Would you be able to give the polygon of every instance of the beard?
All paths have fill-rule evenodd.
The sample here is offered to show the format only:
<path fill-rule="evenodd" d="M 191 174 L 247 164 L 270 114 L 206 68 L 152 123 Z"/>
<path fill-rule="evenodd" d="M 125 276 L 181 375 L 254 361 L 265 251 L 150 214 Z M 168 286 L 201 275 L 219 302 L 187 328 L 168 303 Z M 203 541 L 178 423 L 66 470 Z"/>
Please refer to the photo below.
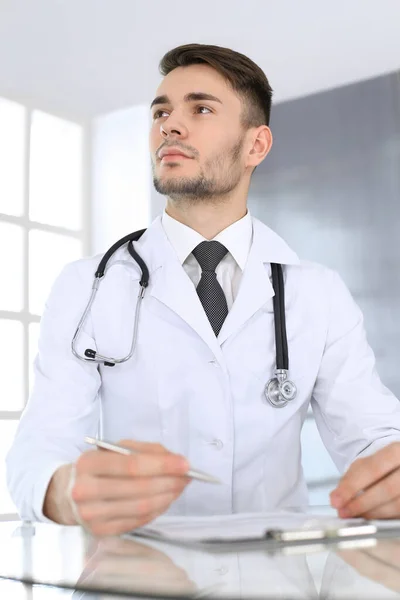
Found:
<path fill-rule="evenodd" d="M 194 177 L 174 177 L 162 179 L 155 174 L 154 164 L 152 165 L 153 175 L 153 184 L 157 192 L 166 196 L 175 201 L 186 201 L 192 204 L 206 201 L 211 202 L 225 197 L 236 188 L 241 178 L 240 158 L 245 136 L 242 136 L 234 145 L 227 150 L 222 151 L 208 159 L 198 175 Z M 167 168 L 173 169 L 176 168 L 173 164 Z"/>

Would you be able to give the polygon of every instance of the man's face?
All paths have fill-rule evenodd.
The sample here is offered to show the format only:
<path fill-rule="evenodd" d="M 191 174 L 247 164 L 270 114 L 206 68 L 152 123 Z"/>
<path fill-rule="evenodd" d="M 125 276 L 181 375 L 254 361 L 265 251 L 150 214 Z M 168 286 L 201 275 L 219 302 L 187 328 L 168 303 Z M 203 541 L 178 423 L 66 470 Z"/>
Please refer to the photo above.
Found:
<path fill-rule="evenodd" d="M 246 136 L 246 132 L 241 123 L 243 103 L 220 74 L 209 66 L 202 64 L 176 68 L 165 77 L 156 93 L 156 102 L 151 109 L 153 119 L 150 135 L 150 145 L 154 185 L 156 190 L 172 199 L 179 200 L 203 201 L 227 195 L 237 186 L 245 171 L 245 162 L 243 149 Z M 175 149 L 182 152 L 188 156 L 168 155 L 160 158 L 160 153 Z M 165 133 L 160 132 L 161 125 Z"/>

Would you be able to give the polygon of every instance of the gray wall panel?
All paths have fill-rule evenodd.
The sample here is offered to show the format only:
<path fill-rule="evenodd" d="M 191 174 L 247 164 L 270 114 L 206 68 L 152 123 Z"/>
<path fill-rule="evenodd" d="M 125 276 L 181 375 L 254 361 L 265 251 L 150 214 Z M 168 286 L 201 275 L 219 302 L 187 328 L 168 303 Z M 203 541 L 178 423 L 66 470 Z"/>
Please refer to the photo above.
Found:
<path fill-rule="evenodd" d="M 340 273 L 363 311 L 368 338 L 377 358 L 378 370 L 383 381 L 400 397 L 400 118 L 400 82 L 398 72 L 378 78 L 278 105 L 273 107 L 271 126 L 274 136 L 274 145 L 271 153 L 254 174 L 248 203 L 252 213 L 282 235 L 301 257 L 330 266 Z M 308 481 L 313 481 L 323 473 L 330 478 L 333 472 L 332 463 L 326 453 L 318 461 L 319 443 L 314 434 L 303 433 L 304 465 Z"/>

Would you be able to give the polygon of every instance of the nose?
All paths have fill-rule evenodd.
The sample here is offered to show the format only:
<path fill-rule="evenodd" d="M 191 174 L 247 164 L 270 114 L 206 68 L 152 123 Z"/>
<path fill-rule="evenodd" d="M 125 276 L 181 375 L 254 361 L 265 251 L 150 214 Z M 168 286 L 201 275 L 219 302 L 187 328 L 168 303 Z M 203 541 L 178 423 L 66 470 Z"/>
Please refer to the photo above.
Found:
<path fill-rule="evenodd" d="M 171 114 L 160 126 L 160 133 L 163 138 L 166 139 L 173 137 L 180 139 L 186 138 L 188 133 L 187 129 L 183 123 L 178 121 L 178 119 Z"/>

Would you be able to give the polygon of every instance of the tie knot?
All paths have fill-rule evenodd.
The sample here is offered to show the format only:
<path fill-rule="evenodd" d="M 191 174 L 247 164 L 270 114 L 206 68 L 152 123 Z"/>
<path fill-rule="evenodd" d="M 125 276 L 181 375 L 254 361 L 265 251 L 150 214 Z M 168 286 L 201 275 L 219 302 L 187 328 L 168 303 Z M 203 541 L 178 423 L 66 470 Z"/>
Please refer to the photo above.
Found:
<path fill-rule="evenodd" d="M 197 245 L 192 252 L 201 267 L 202 271 L 214 271 L 220 262 L 228 252 L 226 247 L 218 241 L 213 240 L 211 241 L 204 241 Z"/>

